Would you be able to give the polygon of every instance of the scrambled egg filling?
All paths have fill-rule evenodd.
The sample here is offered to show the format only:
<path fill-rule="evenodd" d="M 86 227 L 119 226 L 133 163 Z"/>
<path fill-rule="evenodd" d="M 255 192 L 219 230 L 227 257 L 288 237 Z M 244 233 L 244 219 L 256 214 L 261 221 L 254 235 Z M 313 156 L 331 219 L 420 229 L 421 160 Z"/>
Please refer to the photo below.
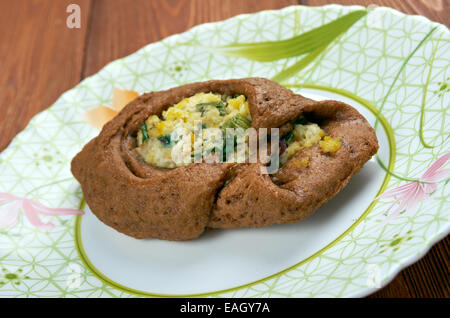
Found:
<path fill-rule="evenodd" d="M 302 117 L 302 124 L 294 124 L 294 129 L 283 138 L 287 147 L 282 153 L 280 157 L 280 164 L 283 165 L 295 155 L 301 149 L 310 147 L 314 145 L 319 144 L 323 152 L 332 154 L 339 150 L 341 146 L 340 137 L 334 138 L 325 135 L 325 131 L 320 128 L 316 123 L 309 123 Z M 303 158 L 293 163 L 297 166 L 302 166 L 307 167 L 309 164 L 309 158 Z"/>
<path fill-rule="evenodd" d="M 143 124 L 137 135 L 137 151 L 148 164 L 163 168 L 174 168 L 192 163 L 194 158 L 207 156 L 211 153 L 215 153 L 219 143 L 224 151 L 226 147 L 224 141 L 226 128 L 241 128 L 245 130 L 251 126 L 251 118 L 248 103 L 244 95 L 228 96 L 209 92 L 211 93 L 198 93 L 182 100 L 162 113 L 161 117 L 154 115 L 150 116 Z M 341 146 L 340 138 L 333 138 L 329 136 L 315 123 L 308 122 L 303 116 L 299 116 L 293 124 L 293 130 L 283 136 L 280 145 L 280 165 L 284 164 L 289 160 L 300 150 L 318 144 L 323 152 L 332 154 L 339 150 Z M 301 158 L 292 163 L 299 167 L 308 167 L 310 158 Z M 217 131 L 222 132 L 219 137 Z M 198 154 L 197 149 L 201 149 Z M 246 151 L 245 156 L 249 156 Z"/>
<path fill-rule="evenodd" d="M 334 153 L 339 150 L 341 146 L 341 141 L 340 143 L 341 138 L 339 137 L 338 137 L 334 139 L 329 136 L 325 136 L 322 141 L 319 142 L 321 148 L 323 152 L 328 153 Z"/>
<path fill-rule="evenodd" d="M 196 144 L 201 143 L 203 150 L 214 152 L 214 146 L 217 142 L 217 128 L 223 130 L 227 128 L 241 128 L 245 129 L 251 127 L 251 118 L 247 100 L 244 95 L 227 96 L 213 93 L 198 93 L 181 101 L 163 112 L 161 118 L 155 115 L 150 116 L 142 125 L 137 137 L 138 146 L 136 150 L 144 159 L 148 163 L 155 166 L 165 168 L 172 168 L 189 164 L 188 160 L 174 160 L 178 156 L 186 153 L 186 144 L 189 144 L 191 148 L 187 150 L 190 159 L 195 156 L 194 151 Z M 187 137 L 189 142 L 184 142 Z"/>

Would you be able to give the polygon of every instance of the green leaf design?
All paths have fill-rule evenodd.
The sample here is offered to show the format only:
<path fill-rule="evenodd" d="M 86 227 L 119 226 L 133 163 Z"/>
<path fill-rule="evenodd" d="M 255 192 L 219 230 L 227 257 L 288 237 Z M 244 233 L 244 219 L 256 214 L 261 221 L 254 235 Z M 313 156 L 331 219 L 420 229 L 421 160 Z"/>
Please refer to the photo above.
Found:
<path fill-rule="evenodd" d="M 433 67 L 438 47 L 442 37 L 440 37 L 437 42 L 433 49 L 430 62 L 429 63 L 429 68 L 426 80 L 426 85 L 425 83 L 422 98 L 421 111 L 420 115 L 419 136 L 420 140 L 422 144 L 425 148 L 434 148 L 438 146 L 433 146 L 427 143 L 424 136 L 424 129 L 425 113 L 426 99 L 428 91 L 428 87 L 430 83 L 430 80 Z"/>
<path fill-rule="evenodd" d="M 233 44 L 225 46 L 217 47 L 216 51 L 221 54 L 245 58 L 256 61 L 265 62 L 302 55 L 302 54 L 316 52 L 307 59 L 308 63 L 316 56 L 338 36 L 348 30 L 354 23 L 367 14 L 367 10 L 356 10 L 341 17 L 329 23 L 289 39 L 278 41 L 273 41 L 254 43 Z M 306 61 L 295 67 L 297 69 L 304 65 Z"/>
<path fill-rule="evenodd" d="M 380 115 L 383 110 L 387 100 L 393 89 L 400 75 L 403 71 L 409 61 L 422 45 L 430 38 L 433 33 L 437 28 L 437 25 L 431 29 L 412 51 L 409 54 L 403 62 L 398 71 L 387 92 L 382 101 L 376 116 L 376 120 L 373 126 L 376 132 L 378 125 L 380 121 Z M 386 167 L 377 153 L 375 156 L 376 159 L 379 164 L 386 172 L 400 180 L 412 182 L 419 181 L 423 183 L 425 182 L 419 179 L 414 179 L 398 175 Z M 424 111 L 424 104 L 422 104 L 421 113 L 421 117 Z"/>
<path fill-rule="evenodd" d="M 270 79 L 279 83 L 291 77 L 299 72 L 308 65 L 315 60 L 315 58 L 328 46 L 322 46 L 313 51 L 295 63 L 291 66 L 283 70 L 273 77 Z"/>

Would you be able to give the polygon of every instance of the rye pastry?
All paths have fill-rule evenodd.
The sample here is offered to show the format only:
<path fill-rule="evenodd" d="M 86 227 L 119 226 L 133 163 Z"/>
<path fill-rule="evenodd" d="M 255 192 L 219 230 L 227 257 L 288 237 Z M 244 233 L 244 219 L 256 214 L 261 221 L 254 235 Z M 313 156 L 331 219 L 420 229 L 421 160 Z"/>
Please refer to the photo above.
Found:
<path fill-rule="evenodd" d="M 303 220 L 339 192 L 377 151 L 378 145 L 374 130 L 362 115 L 346 103 L 330 100 L 318 102 L 294 93 L 274 82 L 261 78 L 218 80 L 190 84 L 163 91 L 143 94 L 130 103 L 112 120 L 105 125 L 99 135 L 88 143 L 72 162 L 72 173 L 81 185 L 84 197 L 92 212 L 104 223 L 123 233 L 136 238 L 155 238 L 169 240 L 190 240 L 198 237 L 208 228 L 258 227 Z M 173 133 L 175 127 L 189 130 L 194 119 L 202 119 L 204 134 L 214 127 L 227 127 L 280 128 L 281 144 L 281 167 L 274 174 L 265 174 L 263 163 L 207 163 L 175 164 L 167 155 L 176 145 Z"/>

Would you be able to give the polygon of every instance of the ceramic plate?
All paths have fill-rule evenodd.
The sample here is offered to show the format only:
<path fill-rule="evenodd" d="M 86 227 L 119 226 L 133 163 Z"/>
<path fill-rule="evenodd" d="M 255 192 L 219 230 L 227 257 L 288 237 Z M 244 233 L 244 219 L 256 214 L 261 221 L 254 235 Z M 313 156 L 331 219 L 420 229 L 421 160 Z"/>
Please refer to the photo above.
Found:
<path fill-rule="evenodd" d="M 186 32 L 149 45 L 129 56 L 111 63 L 98 73 L 62 95 L 53 106 L 36 116 L 0 156 L 0 296 L 68 296 L 95 297 L 160 296 L 277 297 L 345 297 L 366 295 L 386 284 L 404 267 L 418 259 L 438 240 L 448 234 L 450 227 L 449 189 L 446 185 L 450 174 L 447 162 L 449 158 L 449 87 L 450 33 L 447 28 L 419 16 L 408 16 L 387 8 L 345 7 L 333 5 L 322 7 L 293 6 L 280 10 L 238 16 L 222 22 L 200 25 Z M 337 99 L 356 107 L 376 129 L 380 145 L 378 155 L 368 162 L 344 190 L 304 222 L 258 229 L 210 230 L 197 240 L 185 242 L 171 242 L 155 240 L 136 240 L 119 233 L 100 222 L 84 203 L 79 185 L 70 173 L 70 160 L 98 131 L 83 121 L 83 113 L 101 105 L 110 105 L 114 87 L 140 92 L 156 91 L 196 81 L 249 77 L 258 76 L 275 80 L 296 92 L 315 99 Z"/>

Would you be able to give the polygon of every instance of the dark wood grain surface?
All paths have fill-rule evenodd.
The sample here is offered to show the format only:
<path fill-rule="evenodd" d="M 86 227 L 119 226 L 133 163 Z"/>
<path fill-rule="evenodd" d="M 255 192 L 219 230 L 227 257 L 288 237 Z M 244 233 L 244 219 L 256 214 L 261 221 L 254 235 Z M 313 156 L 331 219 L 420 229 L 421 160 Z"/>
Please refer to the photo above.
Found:
<path fill-rule="evenodd" d="M 197 24 L 225 19 L 241 13 L 248 13 L 268 9 L 276 9 L 295 4 L 316 6 L 331 3 L 325 0 L 113 0 L 0 0 L 0 151 L 7 147 L 12 138 L 23 129 L 32 117 L 49 106 L 65 91 L 71 88 L 84 78 L 97 72 L 108 62 L 132 53 L 146 44 L 157 41 L 172 34 L 182 32 Z M 447 237 L 432 248 L 421 260 L 405 269 L 389 284 L 369 297 L 449 297 L 449 238 Z M 412 0 L 408 1 L 386 0 L 339 0 L 332 3 L 388 6 L 409 14 L 419 14 L 449 26 L 450 16 L 449 0 Z M 67 15 L 66 8 L 71 2 L 81 6 L 82 25 L 80 29 L 68 29 L 65 24 Z"/>

